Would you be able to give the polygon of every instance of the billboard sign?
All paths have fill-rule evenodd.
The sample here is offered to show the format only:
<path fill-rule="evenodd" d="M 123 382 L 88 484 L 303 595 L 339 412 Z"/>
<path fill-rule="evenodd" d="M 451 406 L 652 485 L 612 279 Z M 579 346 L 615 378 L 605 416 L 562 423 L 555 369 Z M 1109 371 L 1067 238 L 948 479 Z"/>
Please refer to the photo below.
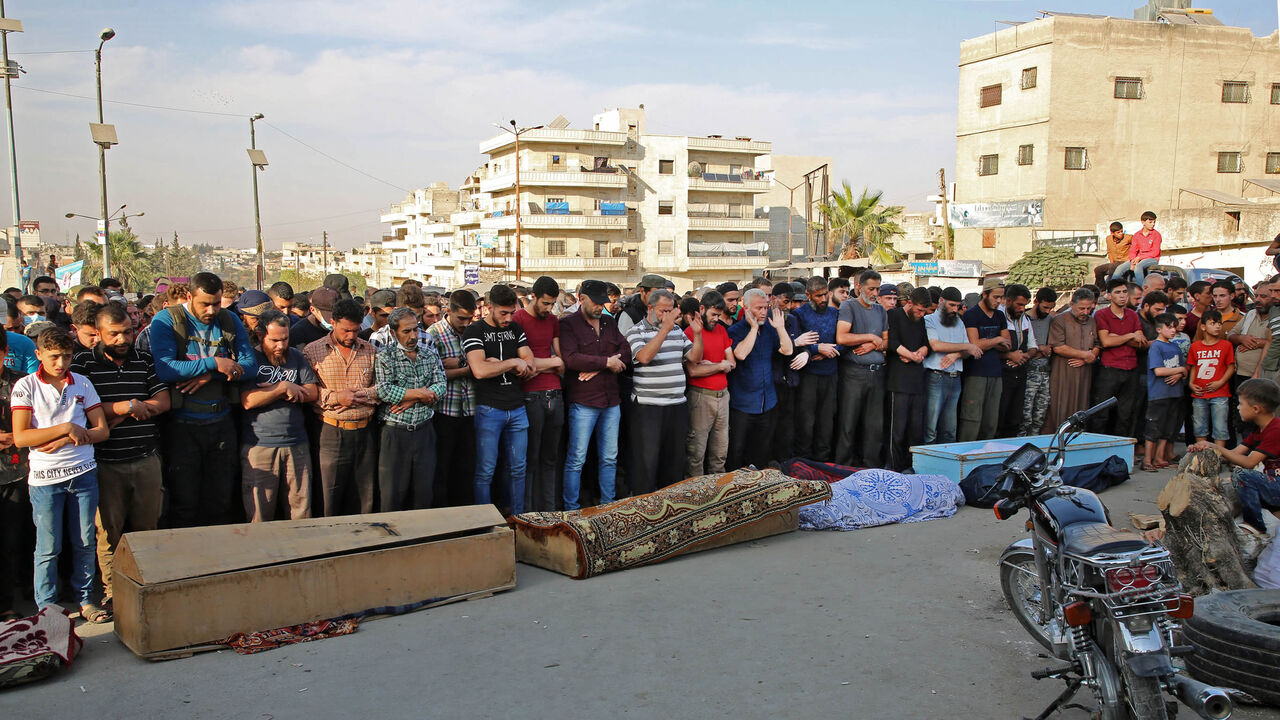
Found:
<path fill-rule="evenodd" d="M 955 203 L 948 206 L 951 225 L 956 228 L 990 228 L 1043 226 L 1043 200 L 1030 200 L 1028 201 L 1015 201 L 980 203 Z"/>
<path fill-rule="evenodd" d="M 934 260 L 932 261 L 918 261 L 908 263 L 912 270 L 918 276 L 931 276 L 965 278 L 982 278 L 982 262 L 975 260 Z"/>

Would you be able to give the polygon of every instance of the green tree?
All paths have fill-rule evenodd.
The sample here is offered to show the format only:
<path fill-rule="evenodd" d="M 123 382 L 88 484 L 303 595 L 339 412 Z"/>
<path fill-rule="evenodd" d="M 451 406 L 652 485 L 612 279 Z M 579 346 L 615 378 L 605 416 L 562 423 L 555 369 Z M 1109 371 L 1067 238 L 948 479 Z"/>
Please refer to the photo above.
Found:
<path fill-rule="evenodd" d="M 1033 290 L 1043 287 L 1051 287 L 1058 290 L 1068 290 L 1081 286 L 1088 269 L 1088 263 L 1085 259 L 1077 258 L 1072 250 L 1063 248 L 1043 248 L 1030 251 L 1010 266 L 1007 282 L 1025 285 Z"/>
<path fill-rule="evenodd" d="M 902 256 L 892 245 L 892 238 L 903 236 L 903 231 L 898 222 L 903 208 L 896 206 L 886 206 L 882 204 L 883 191 L 871 191 L 865 186 L 859 197 L 855 197 L 848 182 L 844 181 L 842 191 L 833 194 L 830 201 L 819 206 L 820 213 L 827 219 L 832 236 L 840 242 L 836 257 L 843 259 L 866 258 L 874 265 L 887 265 L 898 261 Z"/>
<path fill-rule="evenodd" d="M 111 276 L 120 280 L 126 291 L 145 291 L 153 287 L 155 277 L 160 273 L 154 258 L 144 250 L 134 234 L 128 228 L 110 232 L 109 241 L 111 268 Z M 81 278 L 85 284 L 98 283 L 103 277 L 100 246 L 77 244 L 77 254 L 83 258 L 85 263 Z"/>

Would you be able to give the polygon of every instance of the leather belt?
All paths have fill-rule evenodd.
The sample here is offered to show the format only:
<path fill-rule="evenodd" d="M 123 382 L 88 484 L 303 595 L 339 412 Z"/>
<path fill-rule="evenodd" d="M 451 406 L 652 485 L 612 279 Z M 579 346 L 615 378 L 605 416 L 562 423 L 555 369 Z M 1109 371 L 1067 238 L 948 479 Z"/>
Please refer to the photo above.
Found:
<path fill-rule="evenodd" d="M 871 372 L 880 372 L 885 368 L 884 364 L 869 364 L 851 363 L 852 367 L 865 370 Z"/>
<path fill-rule="evenodd" d="M 691 391 L 701 394 L 705 394 L 717 398 L 722 397 L 728 393 L 728 389 L 718 390 L 712 390 L 691 385 L 687 387 Z"/>
<path fill-rule="evenodd" d="M 928 371 L 934 373 L 948 377 L 957 378 L 961 376 L 963 372 L 957 371 L 946 371 L 929 368 L 927 368 Z"/>
<path fill-rule="evenodd" d="M 414 432 L 431 424 L 430 419 L 421 423 L 414 424 L 410 424 L 395 422 L 384 422 L 384 426 L 407 432 Z"/>
<path fill-rule="evenodd" d="M 368 426 L 370 422 L 369 418 L 358 420 L 348 421 L 331 418 L 326 416 L 321 416 L 324 423 L 343 430 L 355 430 L 362 429 Z"/>

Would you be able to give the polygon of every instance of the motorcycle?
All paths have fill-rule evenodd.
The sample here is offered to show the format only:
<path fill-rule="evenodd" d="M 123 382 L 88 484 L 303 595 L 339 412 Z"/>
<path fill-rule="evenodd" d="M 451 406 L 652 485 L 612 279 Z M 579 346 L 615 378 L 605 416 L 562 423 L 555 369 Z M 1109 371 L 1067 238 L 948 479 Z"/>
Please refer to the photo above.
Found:
<path fill-rule="evenodd" d="M 1012 543 L 1000 557 L 1000 582 L 1005 599 L 1023 627 L 1062 664 L 1032 671 L 1033 679 L 1058 678 L 1068 686 L 1035 720 L 1044 720 L 1068 705 L 1082 686 L 1090 688 L 1096 702 L 1092 716 L 1101 720 L 1165 720 L 1176 715 L 1177 703 L 1165 700 L 1167 692 L 1207 720 L 1229 719 L 1234 707 L 1228 692 L 1192 679 L 1173 667 L 1172 658 L 1192 653 L 1195 648 L 1173 644 L 1179 621 L 1193 616 L 1194 598 L 1183 593 L 1167 549 L 1112 526 L 1106 508 L 1092 491 L 1062 485 L 1061 474 L 1066 449 L 1093 416 L 1117 404 L 1113 397 L 1095 407 L 1075 413 L 1060 426 L 1046 449 L 1027 442 L 1003 461 L 1001 474 L 991 491 L 999 494 L 993 511 L 1000 520 L 1011 518 L 1024 508 L 1031 512 L 1026 526 L 1031 535 Z"/>

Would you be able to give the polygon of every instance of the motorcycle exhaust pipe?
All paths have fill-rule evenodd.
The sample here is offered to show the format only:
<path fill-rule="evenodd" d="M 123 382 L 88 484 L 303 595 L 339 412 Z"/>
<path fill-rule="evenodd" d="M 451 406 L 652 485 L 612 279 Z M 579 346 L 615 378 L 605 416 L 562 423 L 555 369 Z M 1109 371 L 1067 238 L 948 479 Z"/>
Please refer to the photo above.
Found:
<path fill-rule="evenodd" d="M 1196 712 L 1202 718 L 1209 720 L 1225 720 L 1231 716 L 1233 709 L 1233 702 L 1228 694 L 1221 689 L 1195 680 L 1181 674 L 1173 674 L 1172 679 L 1174 693 L 1180 701 Z"/>

